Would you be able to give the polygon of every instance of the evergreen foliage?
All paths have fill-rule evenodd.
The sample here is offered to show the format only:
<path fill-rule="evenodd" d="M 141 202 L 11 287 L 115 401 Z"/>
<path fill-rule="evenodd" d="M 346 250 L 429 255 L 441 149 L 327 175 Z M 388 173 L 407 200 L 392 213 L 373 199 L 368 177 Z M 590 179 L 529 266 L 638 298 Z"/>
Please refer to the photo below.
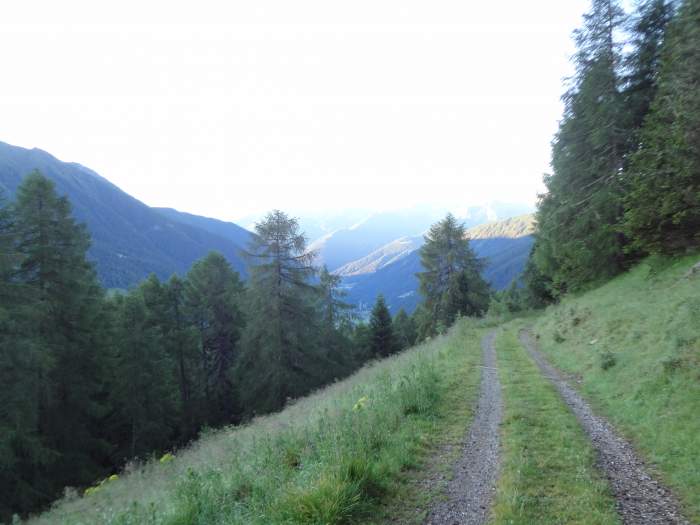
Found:
<path fill-rule="evenodd" d="M 470 316 L 481 316 L 488 307 L 489 289 L 488 285 L 481 276 L 483 262 L 478 259 L 471 248 L 463 224 L 458 222 L 452 214 L 448 214 L 443 220 L 431 226 L 425 237 L 425 243 L 420 250 L 421 261 L 424 271 L 419 273 L 420 291 L 425 299 L 425 307 L 430 315 L 430 327 L 427 336 L 443 332 L 459 315 Z"/>
<path fill-rule="evenodd" d="M 400 309 L 393 320 L 393 331 L 397 341 L 398 347 L 402 350 L 409 348 L 415 345 L 417 341 L 417 329 L 415 321 L 413 317 L 408 315 L 403 309 Z"/>
<path fill-rule="evenodd" d="M 388 309 L 383 296 L 380 294 L 377 299 L 371 313 L 369 324 L 370 340 L 370 352 L 372 357 L 377 358 L 381 358 L 386 357 L 394 353 L 399 349 L 398 342 L 394 334 L 391 315 Z"/>
<path fill-rule="evenodd" d="M 321 385 L 329 375 L 341 375 L 342 371 L 336 360 L 322 351 L 320 334 L 321 330 L 316 308 L 317 290 L 311 283 L 311 278 L 317 273 L 313 264 L 314 254 L 307 251 L 307 243 L 297 220 L 276 209 L 255 226 L 256 235 L 250 242 L 247 257 L 254 264 L 251 268 L 246 312 L 249 320 L 243 334 L 243 353 L 237 369 L 241 385 L 241 399 L 249 414 L 252 408 L 263 411 L 271 411 L 282 407 L 289 401 Z"/>
<path fill-rule="evenodd" d="M 594 0 L 583 27 L 575 33 L 578 51 L 574 58 L 576 73 L 564 98 L 565 112 L 552 148 L 552 174 L 545 177 L 547 193 L 541 196 L 537 214 L 538 229 L 535 245 L 525 272 L 526 302 L 533 306 L 541 306 L 572 290 L 577 290 L 618 273 L 647 253 L 677 253 L 700 245 L 700 98 L 697 87 L 700 79 L 700 8 L 697 1 L 643 0 L 633 15 L 625 15 L 615 0 Z"/>
<path fill-rule="evenodd" d="M 651 106 L 651 111 L 642 129 L 639 149 L 632 158 L 627 181 L 629 191 L 625 198 L 624 231 L 631 237 L 635 248 L 652 253 L 676 253 L 700 245 L 700 88 L 700 3 L 696 0 L 685 0 L 669 28 L 667 42 L 663 49 L 656 96 Z"/>
<path fill-rule="evenodd" d="M 268 412 L 311 390 L 350 373 L 369 356 L 361 328 L 354 328 L 349 306 L 342 301 L 339 278 L 323 270 L 318 285 L 311 283 L 316 270 L 297 221 L 276 210 L 259 225 L 249 254 L 252 278 L 247 288 L 222 254 L 211 253 L 193 265 L 185 278 L 174 276 L 164 284 L 154 274 L 129 292 L 105 296 L 85 255 L 91 242 L 84 227 L 73 220 L 68 200 L 58 197 L 52 183 L 38 172 L 26 177 L 12 206 L 0 200 L 0 383 L 0 521 L 47 506 L 66 486 L 85 487 L 119 469 L 128 460 L 166 451 L 195 437 L 200 428 L 234 423 L 251 414 Z"/>

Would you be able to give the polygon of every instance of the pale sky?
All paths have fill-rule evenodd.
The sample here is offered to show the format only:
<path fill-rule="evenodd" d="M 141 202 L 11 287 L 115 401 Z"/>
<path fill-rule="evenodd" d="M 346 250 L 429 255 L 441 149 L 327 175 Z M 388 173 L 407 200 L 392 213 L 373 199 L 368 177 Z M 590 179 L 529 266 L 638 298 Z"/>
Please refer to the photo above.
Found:
<path fill-rule="evenodd" d="M 230 220 L 269 209 L 320 210 L 364 207 L 383 209 L 425 204 L 462 206 L 492 200 L 534 203 L 543 172 L 549 169 L 550 143 L 562 111 L 562 78 L 571 74 L 572 35 L 589 3 L 583 0 L 504 0 L 496 2 L 401 0 L 273 0 L 212 2 L 25 0 L 3 2 L 0 11 L 0 140 L 24 147 L 39 147 L 62 159 L 88 166 L 145 203 Z"/>

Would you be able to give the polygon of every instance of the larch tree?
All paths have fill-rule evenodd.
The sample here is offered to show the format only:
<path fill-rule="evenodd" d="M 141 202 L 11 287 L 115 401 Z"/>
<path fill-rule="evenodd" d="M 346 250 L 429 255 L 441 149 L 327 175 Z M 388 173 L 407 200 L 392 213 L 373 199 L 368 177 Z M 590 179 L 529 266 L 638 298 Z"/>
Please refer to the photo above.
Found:
<path fill-rule="evenodd" d="M 320 385 L 331 364 L 319 350 L 319 320 L 315 306 L 317 290 L 310 281 L 317 271 L 313 263 L 315 254 L 307 250 L 307 241 L 300 229 L 298 221 L 275 209 L 255 226 L 255 236 L 251 239 L 246 254 L 250 264 L 250 277 L 246 312 L 249 320 L 243 336 L 244 353 L 238 367 L 241 392 L 245 406 L 260 411 L 270 411 L 281 407 L 290 399 L 295 398 Z"/>

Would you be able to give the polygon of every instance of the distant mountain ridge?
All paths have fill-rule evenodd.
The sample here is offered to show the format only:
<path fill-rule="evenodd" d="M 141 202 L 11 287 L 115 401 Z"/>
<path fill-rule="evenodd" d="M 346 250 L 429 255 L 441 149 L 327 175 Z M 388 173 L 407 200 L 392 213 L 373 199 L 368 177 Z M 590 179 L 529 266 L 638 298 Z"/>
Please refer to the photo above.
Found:
<path fill-rule="evenodd" d="M 152 273 L 164 280 L 175 274 L 185 274 L 194 262 L 213 250 L 221 252 L 244 278 L 247 272 L 241 253 L 253 234 L 237 224 L 178 211 L 171 208 L 152 208 L 132 197 L 95 172 L 79 164 L 60 161 L 45 151 L 15 147 L 0 141 L 0 186 L 12 199 L 24 176 L 37 169 L 54 182 L 59 194 L 69 197 L 77 220 L 86 224 L 93 239 L 88 256 L 95 262 L 99 279 L 105 287 L 126 289 L 138 283 Z M 377 293 L 383 293 L 394 314 L 401 306 L 412 312 L 419 301 L 416 273 L 421 271 L 418 249 L 423 243 L 422 235 L 432 223 L 441 218 L 435 210 L 426 208 L 361 215 L 358 211 L 328 217 L 325 223 L 338 225 L 353 219 L 353 224 L 328 232 L 309 247 L 319 251 L 318 264 L 325 264 L 343 278 L 343 282 L 349 292 L 348 301 L 361 307 L 373 303 Z M 527 215 L 484 223 L 487 218 L 518 210 L 514 205 L 469 207 L 462 214 L 467 225 L 480 224 L 467 231 L 478 256 L 489 259 L 484 275 L 496 289 L 504 288 L 522 271 L 532 242 L 533 216 Z"/>
<path fill-rule="evenodd" d="M 21 148 L 0 142 L 0 185 L 12 199 L 24 176 L 36 169 L 54 182 L 58 193 L 69 197 L 76 219 L 86 224 L 92 237 L 89 256 L 96 264 L 97 273 L 103 285 L 108 288 L 128 288 L 153 273 L 165 280 L 175 273 L 182 274 L 188 271 L 192 263 L 212 250 L 222 252 L 237 271 L 245 275 L 246 266 L 239 255 L 242 241 L 246 238 L 245 230 L 230 223 L 183 214 L 174 210 L 160 210 L 149 207 L 126 193 L 95 172 L 79 164 L 62 162 L 43 150 Z"/>
<path fill-rule="evenodd" d="M 346 300 L 366 313 L 371 306 L 379 293 L 383 293 L 390 311 L 394 314 L 402 308 L 409 312 L 413 311 L 421 301 L 418 278 L 414 275 L 422 270 L 419 249 L 422 244 L 422 238 L 411 238 L 410 243 L 415 249 L 406 251 L 394 250 L 395 243 L 390 243 L 362 259 L 347 264 L 339 269 L 337 273 L 343 276 L 343 284 L 348 294 Z M 504 289 L 523 272 L 532 244 L 535 222 L 532 213 L 487 223 L 468 229 L 467 236 L 478 257 L 485 259 L 486 265 L 483 275 L 495 290 Z M 393 259 L 387 264 L 381 264 L 385 259 L 380 256 L 385 253 L 390 253 Z"/>
<path fill-rule="evenodd" d="M 446 210 L 426 206 L 403 210 L 398 210 L 372 214 L 357 223 L 327 233 L 312 243 L 311 248 L 318 252 L 320 264 L 325 264 L 329 270 L 339 274 L 355 274 L 362 272 L 361 268 L 352 266 L 360 259 L 371 256 L 364 264 L 371 266 L 370 260 L 391 257 L 392 253 L 398 254 L 405 249 L 397 243 L 400 239 L 409 238 L 418 243 L 422 243 L 422 236 L 430 226 L 445 216 Z M 496 202 L 484 205 L 467 207 L 455 214 L 468 228 L 488 222 L 531 212 L 531 207 L 517 204 Z"/>

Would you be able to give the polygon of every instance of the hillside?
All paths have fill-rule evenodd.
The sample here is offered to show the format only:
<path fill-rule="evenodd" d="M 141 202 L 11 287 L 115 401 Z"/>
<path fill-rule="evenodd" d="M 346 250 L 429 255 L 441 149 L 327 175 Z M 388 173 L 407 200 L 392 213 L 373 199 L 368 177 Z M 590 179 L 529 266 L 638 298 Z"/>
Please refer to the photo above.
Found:
<path fill-rule="evenodd" d="M 83 496 L 71 492 L 49 512 L 28 522 L 32 524 L 65 523 L 259 523 L 423 523 L 427 516 L 440 516 L 446 502 L 459 508 L 461 497 L 450 490 L 451 473 L 471 447 L 483 446 L 469 439 L 465 427 L 484 424 L 477 400 L 479 379 L 496 384 L 503 395 L 503 422 L 498 432 L 485 434 L 486 441 L 502 439 L 500 471 L 492 504 L 488 498 L 475 500 L 492 508 L 492 523 L 569 523 L 610 525 L 620 523 L 620 514 L 641 503 L 638 497 L 623 499 L 596 460 L 596 446 L 551 381 L 571 382 L 593 409 L 612 423 L 611 429 L 630 441 L 652 473 L 637 483 L 655 487 L 646 504 L 662 496 L 661 505 L 678 505 L 678 510 L 651 507 L 645 511 L 660 523 L 683 523 L 678 511 L 692 523 L 700 523 L 700 396 L 698 371 L 700 363 L 700 264 L 698 254 L 678 260 L 651 259 L 603 286 L 538 313 L 504 323 L 496 319 L 461 321 L 444 337 L 369 366 L 347 379 L 292 404 L 280 413 L 256 419 L 246 426 L 211 432 L 187 449 L 131 468 Z M 563 379 L 539 368 L 535 353 L 521 342 L 524 329 L 534 325 L 535 346 L 565 373 Z M 606 467 L 624 478 L 634 479 L 622 462 Z M 671 518 L 656 518 L 659 513 L 670 512 Z"/>
<path fill-rule="evenodd" d="M 400 239 L 383 247 L 364 258 L 347 264 L 337 271 L 343 276 L 343 283 L 348 293 L 347 300 L 365 311 L 370 308 L 379 293 L 383 294 L 392 313 L 396 313 L 401 307 L 411 313 L 420 301 L 418 278 L 414 275 L 422 270 L 418 249 L 422 243 L 422 237 Z M 523 215 L 499 221 L 491 222 L 471 228 L 467 232 L 477 256 L 486 260 L 486 267 L 483 273 L 484 278 L 497 290 L 505 289 L 524 269 L 533 242 L 534 220 L 533 215 Z"/>
<path fill-rule="evenodd" d="M 222 252 L 237 271 L 245 274 L 245 265 L 238 253 L 246 235 L 245 230 L 234 225 L 168 210 L 153 209 L 127 194 L 95 172 L 78 164 L 63 162 L 39 149 L 24 149 L 0 142 L 0 186 L 12 197 L 24 176 L 36 168 L 54 182 L 58 193 L 69 197 L 76 219 L 86 224 L 92 237 L 92 246 L 88 255 L 96 264 L 98 275 L 103 285 L 108 288 L 128 288 L 154 273 L 161 279 L 168 279 L 173 273 L 185 273 L 194 262 L 213 250 Z"/>

